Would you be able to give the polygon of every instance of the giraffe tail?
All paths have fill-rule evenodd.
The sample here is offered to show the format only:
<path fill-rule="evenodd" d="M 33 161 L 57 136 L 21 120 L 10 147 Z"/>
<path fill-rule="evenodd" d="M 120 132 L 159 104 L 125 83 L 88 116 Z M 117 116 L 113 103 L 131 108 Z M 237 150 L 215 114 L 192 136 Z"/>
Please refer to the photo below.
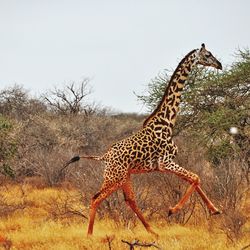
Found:
<path fill-rule="evenodd" d="M 79 161 L 81 158 L 90 159 L 101 161 L 103 160 L 103 157 L 101 156 L 77 156 L 73 157 L 70 161 L 66 162 L 66 164 L 61 168 L 60 173 L 61 174 L 63 170 L 67 168 L 68 166 L 69 165 L 74 162 Z"/>
<path fill-rule="evenodd" d="M 74 162 L 78 161 L 83 158 L 84 159 L 90 159 L 100 161 L 102 160 L 102 157 L 100 156 L 76 156 L 74 157 L 69 161 L 65 164 L 68 165 Z"/>

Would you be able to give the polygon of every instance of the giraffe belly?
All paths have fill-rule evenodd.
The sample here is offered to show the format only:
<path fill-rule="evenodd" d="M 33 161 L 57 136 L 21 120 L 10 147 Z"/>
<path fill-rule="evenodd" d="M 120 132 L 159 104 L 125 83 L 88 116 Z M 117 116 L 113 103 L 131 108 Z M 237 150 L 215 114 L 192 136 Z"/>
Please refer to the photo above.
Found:
<path fill-rule="evenodd" d="M 159 168 L 160 164 L 165 163 L 167 164 L 173 160 L 177 154 L 178 150 L 177 146 L 173 143 L 169 143 L 171 144 L 166 144 L 166 146 L 164 147 L 160 147 L 156 149 L 151 153 L 149 152 L 145 154 L 140 158 L 133 158 L 132 162 L 130 163 L 129 170 L 132 173 L 144 173 L 148 172 L 159 171 Z"/>
<path fill-rule="evenodd" d="M 158 165 L 158 163 L 157 162 L 146 166 L 144 165 L 140 166 L 136 166 L 132 165 L 129 169 L 129 173 L 136 174 L 143 173 L 147 173 L 157 171 L 159 170 Z"/>

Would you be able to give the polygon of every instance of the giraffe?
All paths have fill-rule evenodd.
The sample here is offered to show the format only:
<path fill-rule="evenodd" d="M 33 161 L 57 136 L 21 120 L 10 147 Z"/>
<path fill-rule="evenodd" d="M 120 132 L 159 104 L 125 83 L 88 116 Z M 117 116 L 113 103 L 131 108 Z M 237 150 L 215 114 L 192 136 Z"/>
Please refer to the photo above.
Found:
<path fill-rule="evenodd" d="M 211 214 L 219 214 L 220 212 L 209 199 L 200 186 L 200 179 L 198 175 L 189 171 L 175 163 L 174 159 L 177 153 L 177 147 L 172 138 L 172 133 L 181 100 L 181 92 L 188 76 L 194 66 L 199 64 L 205 66 L 210 66 L 218 69 L 222 69 L 221 63 L 206 49 L 203 43 L 200 49 L 194 49 L 183 58 L 177 67 L 172 76 L 161 100 L 152 114 L 145 120 L 141 129 L 130 136 L 113 144 L 102 156 L 74 156 L 67 164 L 77 161 L 82 158 L 88 159 L 92 159 L 105 162 L 104 177 L 104 181 L 100 190 L 92 198 L 90 206 L 90 210 L 88 230 L 87 234 L 92 236 L 96 211 L 101 202 L 111 194 L 119 189 L 123 190 L 125 201 L 128 206 L 133 210 L 148 232 L 157 235 L 152 229 L 137 206 L 136 203 L 131 181 L 131 174 L 137 174 L 158 171 L 164 173 L 173 173 L 191 184 L 185 194 L 175 206 L 169 208 L 169 215 L 176 213 L 180 210 L 195 190 L 200 196 L 208 208 Z"/>

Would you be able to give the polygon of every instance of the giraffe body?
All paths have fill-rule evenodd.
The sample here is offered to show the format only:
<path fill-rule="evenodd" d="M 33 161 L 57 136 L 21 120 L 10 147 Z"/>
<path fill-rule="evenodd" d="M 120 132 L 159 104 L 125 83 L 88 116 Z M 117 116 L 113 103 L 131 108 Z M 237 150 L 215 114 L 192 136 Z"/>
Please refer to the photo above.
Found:
<path fill-rule="evenodd" d="M 122 189 L 124 193 L 125 201 L 135 213 L 144 225 L 148 232 L 154 233 L 138 208 L 135 201 L 135 196 L 133 192 L 130 179 L 130 175 L 157 171 L 169 173 L 173 173 L 187 181 L 191 184 L 178 204 L 169 210 L 169 215 L 178 212 L 183 206 L 193 192 L 197 191 L 213 215 L 219 213 L 219 211 L 208 198 L 200 187 L 200 180 L 197 175 L 181 167 L 173 161 L 176 155 L 178 150 L 172 139 L 172 133 L 179 107 L 181 94 L 185 82 L 193 67 L 198 64 L 214 67 L 220 69 L 222 68 L 221 64 L 210 52 L 205 49 L 205 45 L 203 43 L 201 49 L 194 50 L 187 54 L 180 63 L 172 76 L 161 101 L 155 110 L 145 121 L 142 129 L 130 136 L 112 145 L 104 155 L 100 157 L 85 156 L 73 158 L 69 163 L 73 162 L 82 158 L 92 158 L 105 162 L 104 181 L 100 191 L 93 196 L 90 209 L 90 218 L 88 230 L 88 235 L 92 234 L 96 211 L 100 203 L 112 193 L 118 189 Z"/>
<path fill-rule="evenodd" d="M 113 180 L 114 177 L 115 180 L 122 179 L 122 175 L 126 180 L 126 176 L 131 173 L 137 173 L 157 171 L 159 170 L 159 161 L 170 161 L 174 158 L 177 153 L 177 147 L 174 143 L 172 139 L 168 134 L 166 128 L 159 129 L 157 133 L 153 132 L 153 126 L 147 126 L 141 130 L 131 136 L 116 143 L 103 155 L 102 159 L 106 164 L 106 168 L 104 178 L 106 179 Z M 124 174 L 120 175 L 123 170 Z M 112 176 L 108 176 L 112 173 Z M 112 172 L 113 168 L 115 170 Z"/>

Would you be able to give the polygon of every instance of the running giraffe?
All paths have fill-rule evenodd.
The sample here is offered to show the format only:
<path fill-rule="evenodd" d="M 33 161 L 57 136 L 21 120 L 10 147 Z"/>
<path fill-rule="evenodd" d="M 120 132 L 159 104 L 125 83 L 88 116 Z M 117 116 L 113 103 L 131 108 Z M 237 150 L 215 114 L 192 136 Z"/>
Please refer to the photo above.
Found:
<path fill-rule="evenodd" d="M 222 69 L 221 63 L 206 49 L 203 43 L 200 49 L 193 50 L 183 58 L 177 67 L 172 76 L 161 101 L 155 110 L 145 121 L 142 128 L 134 134 L 112 145 L 104 155 L 100 156 L 75 156 L 67 164 L 77 161 L 81 158 L 98 160 L 105 162 L 104 181 L 100 191 L 95 194 L 92 199 L 90 209 L 90 216 L 88 230 L 88 235 L 93 234 L 93 228 L 96 211 L 101 202 L 117 189 L 122 189 L 126 202 L 138 217 L 148 232 L 155 234 L 145 219 L 142 213 L 136 205 L 135 198 L 130 178 L 130 174 L 138 174 L 156 171 L 167 173 L 173 173 L 191 184 L 184 195 L 177 204 L 169 209 L 169 215 L 178 212 L 183 206 L 193 192 L 197 191 L 212 214 L 216 214 L 220 213 L 203 191 L 200 186 L 200 180 L 198 176 L 175 163 L 173 160 L 177 153 L 177 148 L 172 139 L 172 130 L 174 126 L 181 99 L 181 92 L 184 86 L 186 80 L 193 67 L 198 64 L 213 67 L 217 69 Z"/>

